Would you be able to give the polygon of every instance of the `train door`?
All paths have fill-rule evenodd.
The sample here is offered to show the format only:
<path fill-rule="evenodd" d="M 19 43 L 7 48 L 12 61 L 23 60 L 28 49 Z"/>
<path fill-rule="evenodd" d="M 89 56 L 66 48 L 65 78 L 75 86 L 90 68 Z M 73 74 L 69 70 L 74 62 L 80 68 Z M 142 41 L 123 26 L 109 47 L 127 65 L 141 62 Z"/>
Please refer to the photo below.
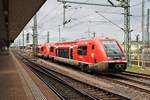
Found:
<path fill-rule="evenodd" d="M 70 52 L 69 53 L 70 55 L 70 59 L 73 59 L 73 48 L 70 48 Z"/>
<path fill-rule="evenodd" d="M 56 47 L 55 51 L 56 49 L 56 56 L 59 56 L 57 55 L 58 53 L 57 54 L 58 49 Z"/>
<path fill-rule="evenodd" d="M 89 61 L 88 58 L 88 54 L 89 56 L 88 51 L 88 46 L 86 45 L 82 45 L 78 46 L 77 50 L 78 58 L 76 58 L 80 61 L 88 62 Z"/>
<path fill-rule="evenodd" d="M 96 63 L 97 61 L 95 57 L 95 44 L 93 44 L 89 47 L 91 48 L 90 51 L 91 49 L 90 53 L 91 51 L 90 56 L 90 62 L 92 63 Z"/>

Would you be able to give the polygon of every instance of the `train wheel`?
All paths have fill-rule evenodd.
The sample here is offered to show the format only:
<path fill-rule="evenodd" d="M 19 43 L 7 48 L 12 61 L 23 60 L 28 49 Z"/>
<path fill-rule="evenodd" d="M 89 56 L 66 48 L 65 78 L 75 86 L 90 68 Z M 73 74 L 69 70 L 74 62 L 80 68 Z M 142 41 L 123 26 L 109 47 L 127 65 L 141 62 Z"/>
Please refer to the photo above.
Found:
<path fill-rule="evenodd" d="M 54 58 L 50 58 L 50 61 L 53 62 L 55 61 Z"/>
<path fill-rule="evenodd" d="M 88 65 L 84 64 L 82 64 L 80 65 L 81 71 L 86 72 L 88 72 L 89 68 L 88 70 Z"/>

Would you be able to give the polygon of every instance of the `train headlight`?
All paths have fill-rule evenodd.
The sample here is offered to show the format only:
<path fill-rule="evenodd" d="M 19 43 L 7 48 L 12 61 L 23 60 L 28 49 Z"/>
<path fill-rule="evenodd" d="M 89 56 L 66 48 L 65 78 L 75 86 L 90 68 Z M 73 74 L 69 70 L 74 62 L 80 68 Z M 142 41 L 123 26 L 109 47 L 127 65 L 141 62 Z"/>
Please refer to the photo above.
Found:
<path fill-rule="evenodd" d="M 124 56 L 122 56 L 122 59 L 125 60 L 127 58 Z"/>
<path fill-rule="evenodd" d="M 109 59 L 107 60 L 112 60 L 112 58 L 110 57 L 106 57 Z"/>
<path fill-rule="evenodd" d="M 94 58 L 94 53 L 91 53 L 91 57 Z"/>

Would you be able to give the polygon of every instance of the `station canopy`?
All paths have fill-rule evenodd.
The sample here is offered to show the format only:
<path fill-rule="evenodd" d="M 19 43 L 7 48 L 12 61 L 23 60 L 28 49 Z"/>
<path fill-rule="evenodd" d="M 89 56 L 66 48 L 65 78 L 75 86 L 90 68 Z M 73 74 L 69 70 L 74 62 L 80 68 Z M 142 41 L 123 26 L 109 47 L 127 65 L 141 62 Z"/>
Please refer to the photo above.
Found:
<path fill-rule="evenodd" d="M 34 15 L 40 8 L 44 3 L 47 0 L 0 0 L 0 47 L 5 46 L 9 46 L 19 34 L 25 26 L 30 20 Z"/>

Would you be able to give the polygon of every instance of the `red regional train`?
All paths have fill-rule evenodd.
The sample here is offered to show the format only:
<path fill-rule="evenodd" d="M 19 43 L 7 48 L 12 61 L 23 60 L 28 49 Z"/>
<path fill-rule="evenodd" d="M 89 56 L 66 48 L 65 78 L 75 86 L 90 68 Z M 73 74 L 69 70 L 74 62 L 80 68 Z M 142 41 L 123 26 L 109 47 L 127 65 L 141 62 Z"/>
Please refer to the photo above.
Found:
<path fill-rule="evenodd" d="M 66 63 L 77 66 L 77 67 L 81 68 L 82 71 L 88 71 L 107 72 L 121 72 L 125 70 L 127 65 L 127 61 L 125 53 L 121 46 L 115 39 L 107 37 L 96 37 L 94 38 L 88 39 L 84 39 L 68 42 L 50 43 L 42 44 L 38 46 L 38 55 L 44 57 L 48 57 L 54 61 L 57 61 Z"/>

